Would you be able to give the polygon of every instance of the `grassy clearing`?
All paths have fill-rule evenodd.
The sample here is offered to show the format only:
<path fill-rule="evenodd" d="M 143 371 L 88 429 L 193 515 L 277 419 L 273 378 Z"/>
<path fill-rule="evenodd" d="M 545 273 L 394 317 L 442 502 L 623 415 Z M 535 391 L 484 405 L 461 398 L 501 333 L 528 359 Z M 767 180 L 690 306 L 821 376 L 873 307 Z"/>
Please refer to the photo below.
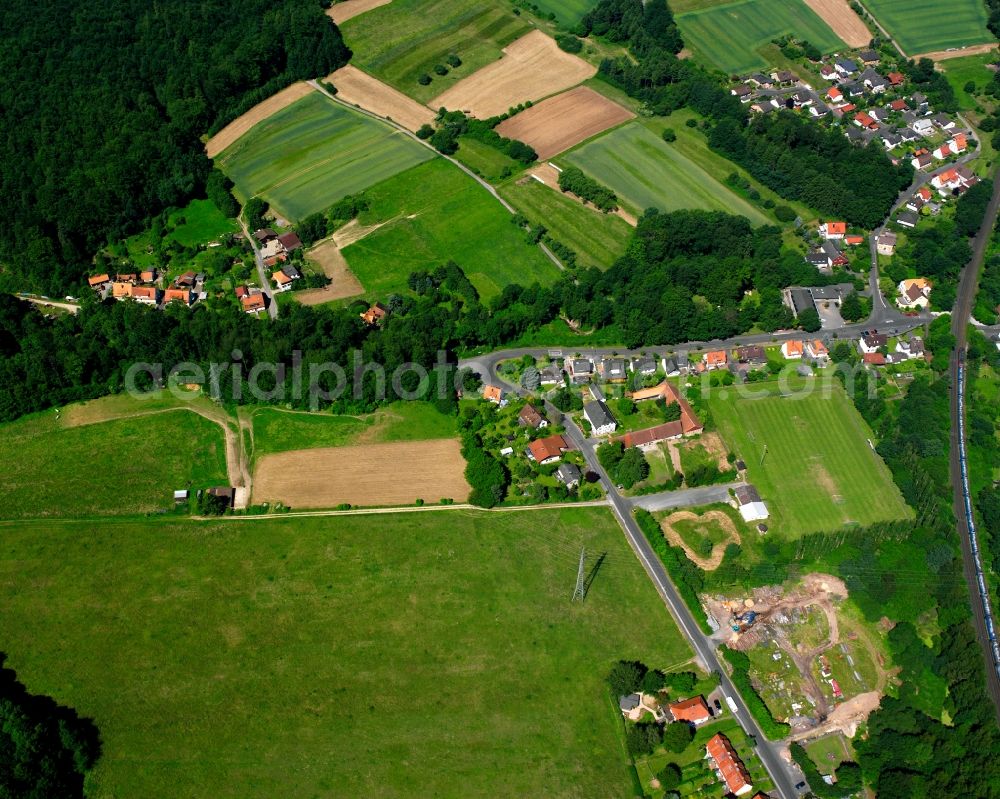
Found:
<path fill-rule="evenodd" d="M 616 215 L 602 213 L 573 200 L 532 179 L 522 182 L 518 181 L 509 183 L 500 188 L 501 195 L 524 215 L 534 223 L 544 223 L 552 237 L 574 250 L 578 255 L 578 264 L 606 269 L 624 253 L 633 230 L 630 225 Z"/>
<path fill-rule="evenodd" d="M 917 54 L 992 41 L 993 37 L 986 27 L 987 13 L 985 4 L 979 0 L 954 0 L 944 3 L 933 0 L 870 0 L 865 5 L 911 57 Z"/>
<path fill-rule="evenodd" d="M 604 676 L 617 658 L 636 658 L 656 667 L 672 667 L 692 656 L 609 513 L 600 508 L 501 514 L 459 511 L 372 517 L 197 522 L 191 521 L 7 526 L 0 556 L 0 635 L 11 667 L 33 692 L 49 694 L 96 721 L 104 750 L 88 789 L 88 796 L 244 797 L 249 796 L 378 796 L 382 797 L 627 796 L 630 783 Z M 570 603 L 580 547 L 605 556 L 585 603 Z"/>
<path fill-rule="evenodd" d="M 360 191 L 433 157 L 433 153 L 391 126 L 341 106 L 317 92 L 313 92 L 257 125 L 215 160 L 236 185 L 237 193 L 242 200 L 259 194 L 292 221 L 327 208 L 343 196 Z"/>
<path fill-rule="evenodd" d="M 0 457 L 5 465 L 0 491 L 0 518 L 13 519 L 48 516 L 55 517 L 145 513 L 172 508 L 172 490 L 227 484 L 224 440 L 216 424 L 187 411 L 173 410 L 141 418 L 112 421 L 76 427 L 63 427 L 51 411 L 0 426 Z"/>
<path fill-rule="evenodd" d="M 804 747 L 822 775 L 832 774 L 840 763 L 849 760 L 853 760 L 853 756 L 848 747 L 847 739 L 839 732 L 809 741 Z"/>
<path fill-rule="evenodd" d="M 193 247 L 216 240 L 229 233 L 238 232 L 240 228 L 235 219 L 227 218 L 211 200 L 192 200 L 186 207 L 171 214 L 168 221 L 174 228 L 168 237 L 187 247 Z"/>
<path fill-rule="evenodd" d="M 503 47 L 533 29 L 527 20 L 514 14 L 509 4 L 495 0 L 395 0 L 391 3 L 354 18 L 342 26 L 343 38 L 355 53 L 353 64 L 392 85 L 420 102 L 426 102 L 477 70 L 501 57 Z M 445 77 L 433 72 L 435 65 L 445 64 L 448 54 L 457 54 L 462 62 L 460 67 L 451 69 Z M 429 85 L 421 86 L 417 79 L 424 73 L 434 78 Z"/>
<path fill-rule="evenodd" d="M 457 433 L 456 420 L 439 412 L 429 403 L 417 402 L 396 402 L 372 414 L 357 416 L 339 416 L 330 414 L 290 411 L 269 407 L 256 408 L 251 413 L 254 437 L 254 456 L 310 448 L 344 446 L 356 443 L 361 435 L 367 443 L 409 441 L 454 437 Z"/>
<path fill-rule="evenodd" d="M 959 103 L 960 109 L 964 111 L 973 111 L 978 104 L 977 99 L 965 91 L 966 84 L 970 82 L 975 83 L 976 91 L 980 92 L 993 80 L 993 73 L 986 66 L 996 60 L 996 55 L 982 54 L 947 60 L 939 62 L 939 68 L 943 71 L 954 91 Z M 988 97 L 984 98 L 986 105 L 992 105 L 993 99 Z"/>
<path fill-rule="evenodd" d="M 827 397 L 819 387 L 813 394 L 789 398 L 776 393 L 757 399 L 740 398 L 734 391 L 713 391 L 708 403 L 717 428 L 732 450 L 748 464 L 749 480 L 756 485 L 771 511 L 771 530 L 793 537 L 812 531 L 833 530 L 849 524 L 870 524 L 878 521 L 905 518 L 910 514 L 886 466 L 867 443 L 874 437 L 839 385 L 831 385 Z"/>
<path fill-rule="evenodd" d="M 343 251 L 352 270 L 371 295 L 378 296 L 406 290 L 408 274 L 416 270 L 432 270 L 451 259 L 460 265 L 483 297 L 490 299 L 510 283 L 553 282 L 560 271 L 538 248 L 526 242 L 522 233 L 512 225 L 509 213 L 482 187 L 447 161 L 436 159 L 374 186 L 366 192 L 372 206 L 360 219 L 361 224 L 388 223 Z"/>
<path fill-rule="evenodd" d="M 679 15 L 677 21 L 686 44 L 699 59 L 728 73 L 737 73 L 765 67 L 768 63 L 758 51 L 777 36 L 790 33 L 813 44 L 824 52 L 831 52 L 845 46 L 824 21 L 800 0 L 786 0 L 780 3 L 774 3 L 767 0 L 743 0 L 729 4 L 709 7 Z"/>
<path fill-rule="evenodd" d="M 708 210 L 721 210 L 746 216 L 755 224 L 764 224 L 769 220 L 761 211 L 721 183 L 710 173 L 640 123 L 632 122 L 580 146 L 556 160 L 575 165 L 595 179 L 614 190 L 627 208 L 638 215 L 651 206 L 669 212 L 683 208 L 700 208 Z"/>

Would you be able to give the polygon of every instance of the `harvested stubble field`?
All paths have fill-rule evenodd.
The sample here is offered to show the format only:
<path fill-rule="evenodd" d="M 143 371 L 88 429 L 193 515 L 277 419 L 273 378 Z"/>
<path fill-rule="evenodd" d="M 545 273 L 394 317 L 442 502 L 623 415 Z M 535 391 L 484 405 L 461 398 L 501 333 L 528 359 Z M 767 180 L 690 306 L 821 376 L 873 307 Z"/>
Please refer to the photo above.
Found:
<path fill-rule="evenodd" d="M 389 3 L 393 0 L 342 0 L 342 2 L 337 2 L 328 9 L 326 13 L 337 25 L 341 24 L 352 18 Z"/>
<path fill-rule="evenodd" d="M 550 158 L 606 130 L 633 118 L 636 114 L 587 87 L 581 86 L 545 100 L 501 123 L 496 129 L 499 134 L 506 137 L 520 140 L 532 146 L 542 160 Z"/>
<path fill-rule="evenodd" d="M 296 509 L 334 507 L 343 503 L 364 506 L 378 506 L 411 504 L 419 499 L 434 503 L 445 497 L 462 503 L 471 489 L 464 479 L 465 462 L 461 455 L 459 443 L 453 439 L 384 443 L 359 446 L 319 448 L 264 455 L 255 468 L 253 502 L 279 502 Z"/>
<path fill-rule="evenodd" d="M 686 44 L 695 54 L 708 63 L 731 74 L 767 67 L 766 60 L 758 51 L 776 36 L 790 33 L 801 39 L 805 39 L 825 53 L 837 50 L 844 44 L 830 28 L 801 0 L 787 0 L 777 3 L 766 0 L 739 0 L 738 2 L 708 8 L 679 15 L 677 21 Z"/>
<path fill-rule="evenodd" d="M 330 284 L 324 287 L 297 292 L 293 295 L 298 302 L 304 305 L 315 305 L 359 295 L 364 292 L 364 287 L 351 271 L 334 238 L 327 238 L 306 252 L 306 258 L 320 266 L 325 276 L 331 280 Z"/>
<path fill-rule="evenodd" d="M 481 119 L 498 115 L 525 101 L 534 101 L 559 92 L 592 77 L 597 72 L 595 67 L 576 56 L 562 51 L 553 39 L 540 31 L 535 30 L 506 47 L 500 60 L 481 69 L 431 100 L 428 104 L 433 109 L 442 108 L 465 111 Z"/>
<path fill-rule="evenodd" d="M 866 47 L 872 38 L 872 34 L 865 23 L 851 7 L 847 0 L 805 0 L 806 4 L 850 47 Z"/>
<path fill-rule="evenodd" d="M 432 123 L 435 115 L 429 108 L 413 100 L 397 90 L 351 65 L 348 65 L 332 73 L 326 78 L 326 82 L 332 83 L 338 91 L 338 98 L 381 116 L 389 118 L 406 128 L 415 132 L 423 125 Z"/>
<path fill-rule="evenodd" d="M 930 51 L 936 51 L 995 41 L 986 26 L 988 16 L 985 3 L 980 0 L 896 0 L 866 0 L 865 5 L 871 13 L 887 30 L 909 56 Z"/>
<path fill-rule="evenodd" d="M 264 121 L 220 155 L 217 162 L 236 184 L 236 191 L 241 199 L 259 195 L 272 204 L 284 217 L 294 221 L 327 208 L 345 195 L 357 192 L 433 157 L 433 152 L 390 124 L 372 118 L 337 103 L 318 92 L 313 92 Z"/>
<path fill-rule="evenodd" d="M 261 102 L 229 124 L 209 140 L 206 145 L 206 153 L 209 158 L 215 158 L 255 126 L 313 91 L 312 87 L 304 82 L 297 82 Z"/>

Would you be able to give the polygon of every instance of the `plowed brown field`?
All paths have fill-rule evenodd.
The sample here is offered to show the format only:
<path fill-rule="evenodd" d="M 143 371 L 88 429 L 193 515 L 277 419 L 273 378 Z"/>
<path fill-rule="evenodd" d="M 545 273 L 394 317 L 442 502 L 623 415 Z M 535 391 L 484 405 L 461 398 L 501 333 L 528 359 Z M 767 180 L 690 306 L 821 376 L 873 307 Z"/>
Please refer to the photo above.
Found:
<path fill-rule="evenodd" d="M 310 449 L 265 455 L 259 460 L 255 470 L 252 502 L 281 502 L 292 508 L 324 508 L 346 503 L 354 505 L 371 506 L 411 504 L 419 498 L 432 503 L 448 497 L 460 503 L 467 498 L 470 488 L 464 477 L 465 462 L 461 455 L 459 442 L 453 438 L 432 440 Z"/>
<path fill-rule="evenodd" d="M 496 129 L 500 135 L 525 142 L 534 148 L 542 160 L 550 158 L 585 140 L 634 117 L 634 113 L 601 95 L 588 87 L 581 86 L 547 99 L 503 122 Z"/>
<path fill-rule="evenodd" d="M 338 25 L 354 17 L 378 7 L 388 4 L 392 0 L 344 0 L 344 2 L 336 3 L 329 8 L 326 13 Z"/>
<path fill-rule="evenodd" d="M 501 59 L 475 72 L 429 102 L 428 106 L 433 109 L 445 108 L 466 111 L 481 119 L 501 114 L 510 108 L 528 100 L 537 100 L 573 86 L 594 75 L 596 68 L 579 58 L 561 50 L 552 38 L 536 30 L 514 41 L 505 50 Z"/>

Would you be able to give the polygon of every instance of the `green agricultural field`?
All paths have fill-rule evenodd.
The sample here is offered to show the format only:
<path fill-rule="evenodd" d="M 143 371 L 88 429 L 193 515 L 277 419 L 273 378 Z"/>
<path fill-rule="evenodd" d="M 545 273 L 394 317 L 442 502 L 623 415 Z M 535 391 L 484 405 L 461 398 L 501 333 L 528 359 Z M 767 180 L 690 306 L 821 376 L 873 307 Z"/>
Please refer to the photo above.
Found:
<path fill-rule="evenodd" d="M 495 296 L 509 283 L 554 282 L 560 271 L 539 248 L 527 243 L 521 231 L 511 224 L 511 215 L 485 189 L 453 165 L 442 159 L 435 159 L 370 188 L 365 194 L 372 207 L 359 218 L 362 224 L 385 222 L 384 226 L 343 250 L 349 265 L 370 295 L 379 296 L 407 290 L 407 278 L 414 270 L 432 270 L 451 259 L 459 264 L 484 298 Z"/>
<path fill-rule="evenodd" d="M 699 59 L 728 73 L 738 73 L 766 67 L 768 62 L 758 51 L 776 37 L 785 34 L 794 34 L 797 38 L 807 40 L 824 52 L 832 52 L 845 45 L 824 22 L 801 0 L 787 0 L 777 3 L 766 0 L 742 0 L 738 2 L 713 6 L 679 15 L 677 19 L 685 44 Z"/>
<path fill-rule="evenodd" d="M 354 52 L 353 64 L 399 89 L 420 102 L 427 102 L 482 67 L 500 58 L 504 46 L 534 29 L 524 17 L 515 16 L 509 3 L 498 0 L 394 0 L 392 2 L 349 20 L 341 27 L 345 40 Z M 446 77 L 437 75 L 432 68 L 446 62 L 446 56 L 456 54 L 463 61 L 460 67 L 451 69 Z M 434 78 L 428 86 L 418 84 L 418 76 L 426 74 Z"/>
<path fill-rule="evenodd" d="M 175 229 L 167 236 L 186 247 L 195 247 L 218 239 L 226 234 L 238 232 L 240 228 L 236 220 L 227 218 L 211 200 L 193 200 L 184 208 L 172 213 L 168 221 Z"/>
<path fill-rule="evenodd" d="M 596 5 L 596 0 L 531 0 L 543 15 L 551 13 L 555 15 L 556 22 L 567 28 L 571 28 L 581 21 L 585 14 Z"/>
<path fill-rule="evenodd" d="M 189 411 L 175 410 L 139 418 L 110 421 L 76 427 L 66 427 L 49 411 L 0 426 L 0 459 L 4 464 L 4 477 L 0 484 L 0 518 L 56 517 L 145 513 L 172 508 L 172 492 L 176 489 L 227 484 L 224 441 L 219 426 Z"/>
<path fill-rule="evenodd" d="M 614 190 L 627 208 L 635 213 L 640 213 L 648 207 L 656 207 L 667 212 L 689 207 L 725 211 L 748 217 L 755 224 L 765 224 L 769 220 L 762 212 L 719 181 L 703 168 L 669 145 L 639 122 L 631 122 L 580 146 L 557 160 L 577 166 L 590 176 Z"/>
<path fill-rule="evenodd" d="M 369 443 L 447 438 L 458 435 L 455 417 L 442 414 L 429 402 L 395 402 L 372 414 L 351 416 L 283 410 L 279 408 L 261 407 L 250 411 L 253 427 L 253 452 L 255 457 L 265 454 L 310 448 L 344 446 L 356 443 L 361 435 Z"/>
<path fill-rule="evenodd" d="M 345 195 L 358 192 L 433 157 L 432 152 L 390 125 L 341 106 L 318 92 L 313 92 L 257 125 L 218 157 L 216 162 L 234 182 L 241 201 L 257 194 L 267 200 L 284 216 L 293 221 L 327 208 Z"/>
<path fill-rule="evenodd" d="M 602 213 L 573 200 L 532 179 L 523 182 L 518 181 L 506 184 L 500 190 L 501 195 L 521 213 L 534 223 L 541 222 L 547 227 L 551 236 L 577 252 L 577 264 L 605 269 L 623 255 L 633 232 L 632 227 L 617 215 Z"/>
<path fill-rule="evenodd" d="M 468 137 L 459 137 L 460 146 L 454 157 L 486 180 L 494 184 L 524 170 L 524 165 L 493 147 Z"/>
<path fill-rule="evenodd" d="M 30 691 L 50 695 L 96 721 L 104 750 L 87 786 L 89 797 L 385 797 L 624 797 L 632 795 L 617 715 L 603 678 L 617 658 L 639 659 L 656 668 L 678 667 L 692 654 L 606 508 L 499 513 L 458 510 L 365 517 L 80 523 L 6 525 L 0 555 L 0 637 L 8 662 Z M 580 548 L 603 559 L 584 603 L 570 603 Z"/>
<path fill-rule="evenodd" d="M 946 3 L 933 0 L 870 0 L 864 4 L 867 8 L 889 32 L 910 57 L 923 53 L 994 41 L 994 37 L 986 27 L 988 17 L 985 3 L 980 0 L 950 0 Z"/>
<path fill-rule="evenodd" d="M 730 449 L 748 464 L 748 480 L 757 487 L 770 510 L 772 530 L 791 538 L 813 531 L 835 530 L 847 524 L 870 524 L 878 521 L 906 518 L 910 513 L 885 464 L 867 443 L 874 436 L 838 384 L 826 383 L 807 396 L 783 397 L 775 392 L 758 399 L 740 398 L 733 389 L 713 391 L 708 402 L 713 420 Z M 758 384 L 750 390 L 761 391 L 775 386 Z"/>

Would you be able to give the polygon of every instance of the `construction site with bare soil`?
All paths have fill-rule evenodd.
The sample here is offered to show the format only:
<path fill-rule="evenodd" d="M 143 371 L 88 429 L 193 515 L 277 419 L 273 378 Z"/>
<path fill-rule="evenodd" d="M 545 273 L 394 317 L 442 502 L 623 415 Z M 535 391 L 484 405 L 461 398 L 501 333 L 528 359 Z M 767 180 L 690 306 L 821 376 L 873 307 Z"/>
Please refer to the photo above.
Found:
<path fill-rule="evenodd" d="M 714 595 L 702 597 L 718 642 L 747 655 L 750 661 L 750 679 L 774 717 L 791 725 L 793 740 L 806 740 L 837 731 L 851 738 L 877 707 L 895 673 L 886 659 L 884 642 L 868 628 L 850 602 L 844 581 L 830 575 L 813 573 L 781 586 L 765 586 L 741 595 Z"/>

